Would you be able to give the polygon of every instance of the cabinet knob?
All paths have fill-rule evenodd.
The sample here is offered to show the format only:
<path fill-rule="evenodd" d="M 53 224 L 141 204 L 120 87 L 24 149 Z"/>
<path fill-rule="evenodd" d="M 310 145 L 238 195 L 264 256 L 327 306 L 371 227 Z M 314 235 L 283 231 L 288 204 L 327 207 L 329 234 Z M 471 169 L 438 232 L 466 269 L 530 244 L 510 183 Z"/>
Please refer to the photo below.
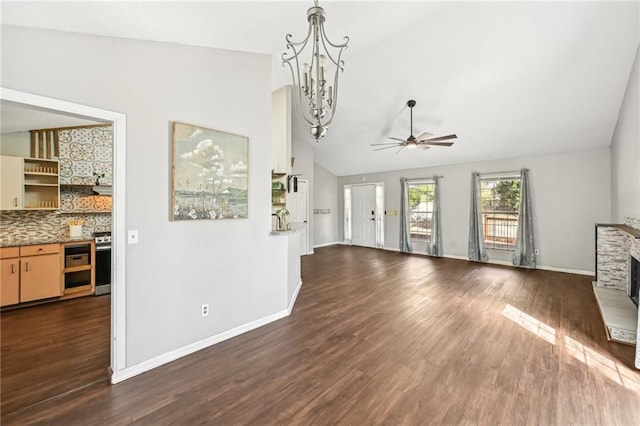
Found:
<path fill-rule="evenodd" d="M 18 207 L 18 198 L 16 197 L 14 197 L 14 207 Z"/>
<path fill-rule="evenodd" d="M 15 264 L 12 263 L 11 266 L 11 273 L 14 274 L 15 272 Z"/>
<path fill-rule="evenodd" d="M 25 270 L 26 272 L 30 271 L 30 269 L 29 262 L 26 262 L 25 266 Z"/>

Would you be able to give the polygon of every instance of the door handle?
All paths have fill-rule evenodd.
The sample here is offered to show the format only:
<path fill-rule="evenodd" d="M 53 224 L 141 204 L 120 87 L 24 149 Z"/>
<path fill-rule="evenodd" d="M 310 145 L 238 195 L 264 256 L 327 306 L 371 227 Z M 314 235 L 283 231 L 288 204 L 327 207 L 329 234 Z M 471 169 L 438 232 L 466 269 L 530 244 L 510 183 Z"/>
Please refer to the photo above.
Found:
<path fill-rule="evenodd" d="M 15 272 L 15 264 L 11 264 L 11 273 L 14 274 Z"/>
<path fill-rule="evenodd" d="M 29 262 L 26 262 L 25 266 L 25 270 L 26 272 L 30 271 Z"/>
<path fill-rule="evenodd" d="M 14 207 L 18 207 L 18 198 L 16 197 L 14 197 Z"/>

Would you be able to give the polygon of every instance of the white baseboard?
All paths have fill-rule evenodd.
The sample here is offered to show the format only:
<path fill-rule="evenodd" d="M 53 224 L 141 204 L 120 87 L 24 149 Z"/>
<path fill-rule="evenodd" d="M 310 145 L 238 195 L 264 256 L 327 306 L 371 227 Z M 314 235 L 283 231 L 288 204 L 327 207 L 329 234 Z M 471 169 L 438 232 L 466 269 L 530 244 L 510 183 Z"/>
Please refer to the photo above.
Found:
<path fill-rule="evenodd" d="M 286 309 L 218 334 L 180 348 L 155 357 L 135 365 L 116 372 L 111 377 L 112 384 L 118 383 L 155 368 L 223 341 L 247 332 L 283 318 L 289 315 L 293 306 L 291 303 L 290 306 Z M 292 300 L 294 303 L 301 284 L 301 280 L 294 296 Z"/>
<path fill-rule="evenodd" d="M 574 269 L 562 268 L 547 266 L 537 265 L 536 268 L 537 269 L 552 271 L 567 273 L 574 274 L 590 276 L 595 276 L 595 272 L 593 271 L 579 270 Z"/>
<path fill-rule="evenodd" d="M 287 309 L 287 316 L 290 315 L 297 299 L 297 297 L 302 285 L 302 279 L 300 279 L 289 303 L 289 305 Z"/>
<path fill-rule="evenodd" d="M 540 265 L 536 265 L 536 269 L 558 272 L 574 274 L 590 276 L 594 276 L 595 274 L 593 271 L 581 270 L 548 266 Z M 515 267 L 511 262 L 505 261 L 494 260 L 490 260 L 482 263 L 493 264 Z M 442 257 L 446 258 L 469 261 L 468 257 L 456 255 L 452 255 L 444 254 Z M 393 248 L 385 247 L 385 250 L 399 252 L 399 249 Z M 418 254 L 423 254 L 421 253 L 415 253 Z"/>
<path fill-rule="evenodd" d="M 326 243 L 322 244 L 314 245 L 314 249 L 317 248 L 325 247 L 334 245 L 338 245 L 345 244 L 342 242 L 332 242 L 330 243 Z"/>

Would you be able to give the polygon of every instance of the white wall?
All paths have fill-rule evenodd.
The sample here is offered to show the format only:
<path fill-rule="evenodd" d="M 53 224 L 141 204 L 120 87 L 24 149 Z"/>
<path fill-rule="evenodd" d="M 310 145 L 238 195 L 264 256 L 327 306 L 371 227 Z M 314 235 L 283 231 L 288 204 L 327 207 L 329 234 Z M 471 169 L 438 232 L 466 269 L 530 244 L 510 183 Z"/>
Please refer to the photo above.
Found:
<path fill-rule="evenodd" d="M 635 59 L 611 144 L 611 169 L 612 173 L 611 192 L 612 196 L 611 213 L 612 221 L 616 223 L 624 223 L 624 217 L 640 217 L 640 88 L 639 84 L 640 74 L 639 55 L 637 50 Z"/>
<path fill-rule="evenodd" d="M 334 243 L 342 241 L 342 238 L 338 238 L 338 198 L 342 194 L 337 191 L 338 187 L 338 178 L 330 172 L 319 165 L 315 163 L 314 168 L 314 190 L 313 209 L 331 210 L 329 214 L 314 214 L 314 224 L 313 233 L 315 246 L 320 246 Z"/>
<path fill-rule="evenodd" d="M 482 173 L 516 171 L 525 168 L 530 169 L 531 191 L 532 196 L 536 247 L 541 250 L 537 260 L 539 266 L 592 272 L 594 268 L 594 223 L 610 221 L 610 161 L 609 150 L 605 148 L 556 155 L 481 162 L 456 165 L 342 177 L 338 178 L 339 204 L 338 230 L 340 240 L 343 235 L 343 185 L 361 183 L 361 177 L 366 176 L 368 182 L 385 182 L 386 210 L 400 210 L 400 177 L 415 178 L 431 177 L 435 174 L 443 176 L 441 191 L 444 256 L 468 257 L 468 232 L 471 173 L 475 171 Z M 399 216 L 386 216 L 386 248 L 399 249 Z M 497 261 L 510 261 L 510 252 L 489 250 L 490 259 Z"/>
<path fill-rule="evenodd" d="M 271 154 L 272 162 L 272 168 L 275 173 L 289 173 L 291 169 L 290 163 L 291 145 L 291 91 L 290 87 L 283 87 L 272 93 L 272 121 L 271 125 L 272 137 L 272 150 Z"/>
<path fill-rule="evenodd" d="M 270 236 L 270 184 L 271 58 L 267 56 L 193 47 L 2 26 L 1 86 L 116 111 L 127 114 L 126 185 L 126 224 L 128 229 L 139 229 L 140 244 L 127 246 L 126 254 L 127 314 L 127 344 L 126 365 L 130 366 L 286 309 L 287 299 L 287 240 Z M 249 136 L 249 218 L 245 220 L 169 222 L 170 185 L 171 121 L 180 121 Z M 210 303 L 211 313 L 206 319 L 199 316 L 202 303 Z"/>
<path fill-rule="evenodd" d="M 20 157 L 30 157 L 30 133 L 26 131 L 24 132 L 16 132 L 0 134 L 0 155 Z"/>

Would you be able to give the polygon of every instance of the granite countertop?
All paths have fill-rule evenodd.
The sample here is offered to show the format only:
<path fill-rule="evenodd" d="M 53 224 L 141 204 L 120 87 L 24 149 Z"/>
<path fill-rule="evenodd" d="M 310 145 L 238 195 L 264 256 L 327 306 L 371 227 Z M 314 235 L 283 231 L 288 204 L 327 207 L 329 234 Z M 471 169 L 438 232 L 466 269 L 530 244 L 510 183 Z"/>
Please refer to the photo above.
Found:
<path fill-rule="evenodd" d="M 23 246 L 45 244 L 74 242 L 87 241 L 92 241 L 94 238 L 90 232 L 85 232 L 79 237 L 70 237 L 68 232 L 55 236 L 39 236 L 19 237 L 4 239 L 0 242 L 0 247 L 4 247 Z"/>

